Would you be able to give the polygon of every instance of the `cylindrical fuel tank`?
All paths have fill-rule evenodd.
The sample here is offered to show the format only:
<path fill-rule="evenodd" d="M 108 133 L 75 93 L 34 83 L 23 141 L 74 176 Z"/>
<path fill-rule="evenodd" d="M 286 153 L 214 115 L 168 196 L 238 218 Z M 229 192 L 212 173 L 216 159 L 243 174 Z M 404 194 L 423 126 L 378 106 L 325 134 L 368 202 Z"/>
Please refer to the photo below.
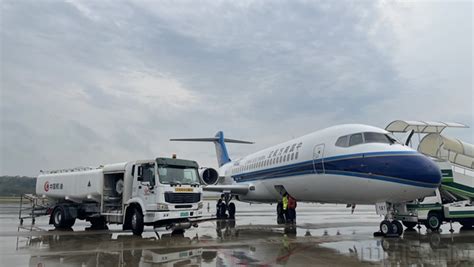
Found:
<path fill-rule="evenodd" d="M 36 190 L 36 194 L 45 196 L 56 199 L 63 199 L 77 201 L 87 200 L 88 201 L 100 199 L 103 189 L 103 179 L 104 175 L 102 169 L 89 169 L 91 170 L 86 170 L 62 172 L 41 174 L 37 177 Z"/>

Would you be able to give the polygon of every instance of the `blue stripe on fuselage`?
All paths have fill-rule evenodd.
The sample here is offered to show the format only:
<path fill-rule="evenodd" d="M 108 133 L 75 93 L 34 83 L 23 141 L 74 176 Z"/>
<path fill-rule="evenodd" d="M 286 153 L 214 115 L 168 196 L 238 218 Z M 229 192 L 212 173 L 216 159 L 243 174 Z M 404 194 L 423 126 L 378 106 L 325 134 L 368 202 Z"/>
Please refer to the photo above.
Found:
<path fill-rule="evenodd" d="M 237 182 L 243 182 L 309 174 L 317 172 L 322 173 L 348 176 L 380 180 L 410 185 L 424 187 L 434 188 L 438 186 L 440 181 L 440 176 L 439 169 L 431 160 L 415 151 L 393 151 L 389 152 L 376 152 L 352 154 L 325 158 L 322 160 L 308 161 L 270 168 L 252 172 L 233 175 L 232 178 Z"/>

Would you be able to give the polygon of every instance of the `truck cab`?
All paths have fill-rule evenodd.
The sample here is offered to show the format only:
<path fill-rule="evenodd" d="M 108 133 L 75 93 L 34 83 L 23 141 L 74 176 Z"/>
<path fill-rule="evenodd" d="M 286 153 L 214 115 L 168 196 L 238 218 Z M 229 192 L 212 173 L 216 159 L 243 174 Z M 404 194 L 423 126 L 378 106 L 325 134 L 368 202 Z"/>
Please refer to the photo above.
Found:
<path fill-rule="evenodd" d="M 202 190 L 198 170 L 198 164 L 194 161 L 171 158 L 157 158 L 152 161 L 137 161 L 132 164 L 129 176 L 129 180 L 131 180 L 131 191 L 124 195 L 124 208 L 125 212 L 124 223 L 124 229 L 131 229 L 137 234 L 143 231 L 143 225 L 151 225 L 155 227 L 165 227 L 174 229 L 189 228 L 192 224 L 192 219 L 196 219 L 202 216 Z"/>

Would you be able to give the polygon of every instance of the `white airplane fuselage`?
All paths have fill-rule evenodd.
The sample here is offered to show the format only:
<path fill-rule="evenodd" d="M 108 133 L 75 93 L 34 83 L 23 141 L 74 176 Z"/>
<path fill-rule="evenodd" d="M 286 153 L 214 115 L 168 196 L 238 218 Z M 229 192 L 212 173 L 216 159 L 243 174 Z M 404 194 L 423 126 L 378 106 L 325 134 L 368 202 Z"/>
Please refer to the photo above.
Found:
<path fill-rule="evenodd" d="M 433 194 L 435 189 L 439 186 L 441 178 L 440 170 L 432 160 L 412 149 L 399 143 L 365 142 L 354 145 L 347 145 L 352 134 L 369 133 L 389 134 L 385 130 L 367 125 L 349 124 L 331 127 L 276 145 L 222 165 L 219 169 L 220 176 L 224 178 L 221 184 L 234 185 L 248 185 L 250 189 L 247 194 L 238 195 L 239 201 L 252 202 L 264 202 L 273 203 L 282 199 L 278 188 L 283 188 L 299 201 L 308 202 L 358 204 L 373 204 L 383 202 L 399 203 L 412 200 Z M 347 135 L 348 140 L 345 146 L 335 145 L 339 138 Z M 369 136 L 362 134 L 363 141 L 367 141 Z"/>

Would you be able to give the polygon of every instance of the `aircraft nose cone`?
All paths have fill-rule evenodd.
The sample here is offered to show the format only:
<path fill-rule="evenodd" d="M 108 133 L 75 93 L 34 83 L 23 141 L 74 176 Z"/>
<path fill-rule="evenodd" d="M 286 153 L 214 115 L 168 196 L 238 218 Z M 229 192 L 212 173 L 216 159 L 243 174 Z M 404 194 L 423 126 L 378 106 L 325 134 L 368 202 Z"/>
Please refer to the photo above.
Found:
<path fill-rule="evenodd" d="M 416 185 L 427 187 L 436 187 L 440 185 L 441 179 L 441 173 L 439 168 L 434 161 L 427 157 L 421 154 L 418 153 L 411 155 L 394 159 L 392 167 L 398 170 L 398 174 L 397 177 L 410 181 Z"/>
<path fill-rule="evenodd" d="M 424 187 L 434 188 L 438 187 L 441 181 L 441 173 L 439 168 L 433 160 L 419 153 L 405 153 L 407 154 L 396 155 L 392 155 L 385 157 L 365 158 L 369 164 L 369 169 L 372 174 L 381 175 L 385 177 L 393 177 L 396 181 L 407 184 Z"/>
<path fill-rule="evenodd" d="M 419 153 L 415 158 L 412 168 L 411 168 L 414 175 L 414 179 L 418 180 L 418 181 L 426 183 L 430 183 L 438 186 L 441 182 L 442 177 L 441 172 L 437 164 L 431 159 Z"/>

